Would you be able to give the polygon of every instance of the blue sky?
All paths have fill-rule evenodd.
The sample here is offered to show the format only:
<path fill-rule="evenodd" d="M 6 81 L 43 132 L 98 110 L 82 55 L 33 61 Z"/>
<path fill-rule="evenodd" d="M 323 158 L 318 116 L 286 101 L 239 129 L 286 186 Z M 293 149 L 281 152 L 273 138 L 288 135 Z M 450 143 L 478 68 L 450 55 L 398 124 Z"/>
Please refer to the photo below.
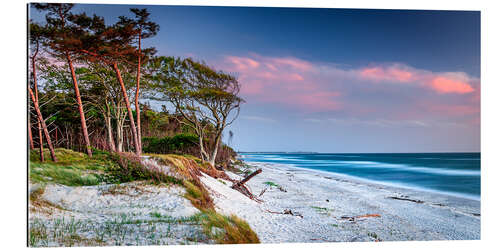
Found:
<path fill-rule="evenodd" d="M 247 101 L 237 122 L 228 129 L 236 133 L 231 145 L 238 150 L 249 151 L 378 152 L 421 152 L 480 151 L 480 12 L 466 11 L 351 10 L 347 9 L 275 8 L 99 5 L 76 5 L 75 12 L 83 11 L 103 16 L 108 23 L 115 22 L 118 15 L 129 15 L 129 7 L 148 8 L 151 12 L 151 18 L 161 26 L 159 34 L 143 43 L 157 48 L 160 55 L 188 56 L 205 61 L 210 65 L 237 75 L 242 85 L 242 95 Z M 42 15 L 32 9 L 31 18 L 42 21 Z"/>

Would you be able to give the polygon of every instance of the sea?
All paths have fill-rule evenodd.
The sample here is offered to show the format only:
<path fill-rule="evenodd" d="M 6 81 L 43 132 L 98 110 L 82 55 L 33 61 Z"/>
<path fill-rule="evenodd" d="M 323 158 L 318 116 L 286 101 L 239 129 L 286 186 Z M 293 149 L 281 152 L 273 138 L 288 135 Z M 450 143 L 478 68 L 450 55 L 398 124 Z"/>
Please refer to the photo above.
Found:
<path fill-rule="evenodd" d="M 273 164 L 277 167 L 288 166 L 327 172 L 336 174 L 345 175 L 366 181 L 392 186 L 441 193 L 480 201 L 480 153 L 367 153 L 357 154 L 351 153 L 347 154 L 321 153 L 239 153 L 241 159 L 246 162 L 269 163 Z"/>

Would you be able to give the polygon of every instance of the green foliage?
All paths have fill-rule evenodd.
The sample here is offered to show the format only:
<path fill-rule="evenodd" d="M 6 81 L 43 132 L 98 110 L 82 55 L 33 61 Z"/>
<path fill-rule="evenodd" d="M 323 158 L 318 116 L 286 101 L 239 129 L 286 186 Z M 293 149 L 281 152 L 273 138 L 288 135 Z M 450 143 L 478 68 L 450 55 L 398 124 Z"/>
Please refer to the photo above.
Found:
<path fill-rule="evenodd" d="M 99 173 L 93 173 L 88 171 L 88 169 L 82 167 L 77 165 L 73 166 L 60 166 L 48 163 L 30 163 L 30 179 L 34 182 L 52 182 L 62 184 L 68 186 L 81 186 L 96 185 L 100 183 L 103 179 Z"/>
<path fill-rule="evenodd" d="M 95 150 L 95 154 L 111 160 L 109 161 L 116 163 L 111 165 L 106 169 L 107 174 L 107 182 L 112 183 L 122 183 L 141 180 L 151 180 L 157 183 L 162 183 L 160 182 L 176 184 L 180 185 L 182 182 L 176 178 L 168 175 L 164 173 L 157 171 L 153 171 L 147 168 L 140 163 L 140 158 L 134 155 L 130 154 L 122 154 L 112 153 L 105 151 Z"/>
<path fill-rule="evenodd" d="M 189 148 L 197 146 L 198 137 L 192 134 L 186 134 L 182 133 L 171 137 L 158 138 L 152 137 L 147 137 L 143 138 L 143 151 L 146 153 L 166 154 L 175 153 L 182 153 L 186 152 Z"/>
<path fill-rule="evenodd" d="M 102 183 L 122 183 L 141 180 L 151 180 L 157 183 L 169 183 L 181 185 L 182 181 L 162 173 L 149 170 L 140 163 L 139 158 L 131 155 L 114 153 L 93 149 L 94 154 L 91 159 L 85 154 L 62 148 L 57 148 L 55 151 L 59 162 L 53 162 L 49 160 L 40 163 L 38 150 L 31 150 L 30 157 L 29 177 L 31 181 L 43 183 L 57 183 L 69 186 L 77 186 L 96 185 Z M 44 150 L 44 154 L 48 154 L 48 150 Z"/>
<path fill-rule="evenodd" d="M 270 181 L 266 181 L 268 182 L 264 182 L 264 184 L 273 187 L 271 186 L 278 187 L 280 186 L 275 183 Z"/>

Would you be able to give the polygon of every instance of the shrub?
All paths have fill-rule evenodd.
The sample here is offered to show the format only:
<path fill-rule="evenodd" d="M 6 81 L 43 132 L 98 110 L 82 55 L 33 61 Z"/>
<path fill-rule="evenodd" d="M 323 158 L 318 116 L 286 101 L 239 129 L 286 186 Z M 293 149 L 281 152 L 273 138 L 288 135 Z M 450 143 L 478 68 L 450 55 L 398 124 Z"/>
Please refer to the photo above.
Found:
<path fill-rule="evenodd" d="M 199 141 L 198 137 L 196 135 L 183 133 L 170 137 L 157 138 L 155 137 L 143 137 L 143 150 L 145 153 L 160 154 L 178 154 L 187 155 L 200 156 Z M 235 151 L 230 147 L 222 144 L 219 147 L 218 153 L 216 159 L 216 163 L 225 167 L 229 167 L 230 165 L 231 159 L 235 159 L 236 155 Z M 210 144 L 205 138 L 205 146 Z M 210 149 L 210 146 L 206 147 Z"/>
<path fill-rule="evenodd" d="M 170 137 L 157 138 L 153 137 L 147 137 L 143 138 L 143 150 L 145 153 L 168 154 L 174 153 L 179 154 L 189 153 L 196 150 L 197 147 L 198 137 L 192 134 L 186 134 L 183 133 Z"/>
<path fill-rule="evenodd" d="M 70 186 L 79 186 L 96 185 L 102 183 L 122 183 L 140 180 L 151 180 L 157 183 L 162 182 L 182 185 L 182 181 L 166 174 L 147 168 L 141 164 L 140 158 L 132 154 L 124 153 L 113 153 L 93 148 L 93 156 L 91 159 L 85 154 L 62 148 L 57 148 L 55 151 L 59 161 L 55 163 L 48 158 L 45 162 L 39 162 L 39 150 L 32 150 L 30 153 L 29 177 L 31 181 L 38 182 L 48 182 L 57 183 Z M 44 154 L 48 154 L 48 150 L 44 150 Z"/>

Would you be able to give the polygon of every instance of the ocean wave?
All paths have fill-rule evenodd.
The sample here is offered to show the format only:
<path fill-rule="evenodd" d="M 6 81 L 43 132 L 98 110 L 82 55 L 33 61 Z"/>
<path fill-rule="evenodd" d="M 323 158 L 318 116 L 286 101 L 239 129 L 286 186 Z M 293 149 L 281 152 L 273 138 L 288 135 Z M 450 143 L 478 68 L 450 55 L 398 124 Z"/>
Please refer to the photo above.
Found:
<path fill-rule="evenodd" d="M 481 171 L 475 170 L 464 170 L 444 168 L 431 168 L 427 167 L 413 166 L 402 164 L 393 164 L 376 162 L 364 161 L 354 161 L 350 162 L 354 166 L 368 167 L 372 168 L 389 169 L 394 169 L 402 171 L 416 172 L 434 174 L 440 175 L 461 176 L 479 176 Z M 341 163 L 349 164 L 349 162 L 341 161 Z"/>
<path fill-rule="evenodd" d="M 420 191 L 445 195 L 480 201 L 480 195 L 451 191 L 440 190 L 431 188 L 422 187 L 422 186 L 411 183 L 393 181 L 383 180 L 376 180 L 344 173 L 334 172 L 324 170 L 307 168 L 301 167 L 295 164 L 277 163 L 261 162 L 255 161 L 250 163 L 262 164 L 264 166 L 274 166 L 301 170 L 305 172 L 309 172 L 320 173 L 324 175 L 337 177 L 349 180 L 375 184 L 380 185 L 398 188 L 411 189 L 409 190 Z"/>

